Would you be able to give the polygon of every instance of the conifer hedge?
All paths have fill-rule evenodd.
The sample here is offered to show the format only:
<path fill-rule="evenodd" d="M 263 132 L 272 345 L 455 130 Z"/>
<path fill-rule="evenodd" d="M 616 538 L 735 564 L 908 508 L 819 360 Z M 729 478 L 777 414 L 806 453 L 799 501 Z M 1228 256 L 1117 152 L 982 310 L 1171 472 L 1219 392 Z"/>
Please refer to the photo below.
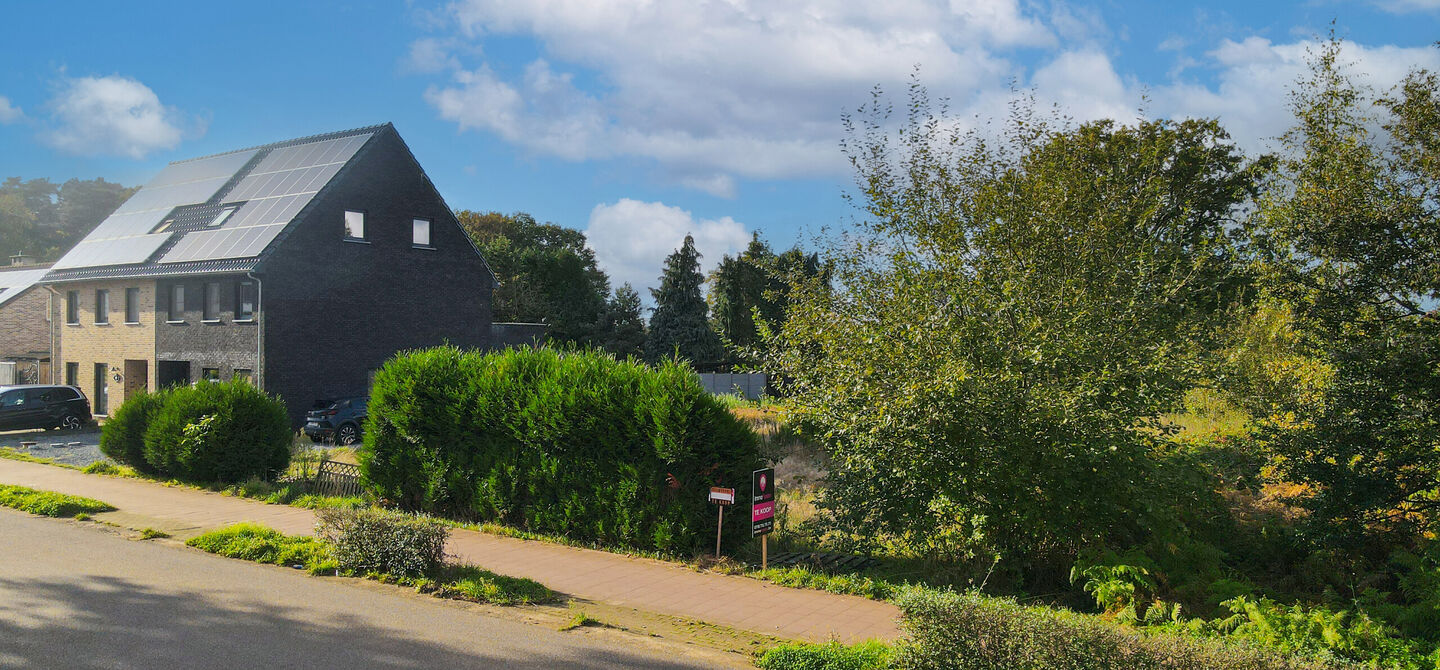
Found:
<path fill-rule="evenodd" d="M 748 491 L 750 472 L 761 464 L 754 433 L 704 390 L 690 367 L 669 361 L 656 368 L 594 352 L 562 353 L 549 349 L 513 349 L 488 353 L 442 347 L 403 353 L 390 361 L 376 374 L 360 461 L 364 480 L 375 495 L 409 510 L 482 521 L 495 521 L 537 532 L 562 534 L 572 539 L 671 552 L 689 552 L 713 543 L 716 509 L 706 501 L 710 486 L 722 485 Z M 725 538 L 732 543 L 750 539 L 744 513 L 728 513 Z"/>

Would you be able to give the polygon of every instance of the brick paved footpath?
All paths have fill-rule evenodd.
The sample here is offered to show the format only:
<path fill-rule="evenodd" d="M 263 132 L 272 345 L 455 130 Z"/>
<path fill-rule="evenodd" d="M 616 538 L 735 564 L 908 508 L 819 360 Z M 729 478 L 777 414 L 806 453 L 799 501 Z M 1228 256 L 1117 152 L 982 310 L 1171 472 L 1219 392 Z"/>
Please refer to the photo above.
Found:
<path fill-rule="evenodd" d="M 703 573 L 661 561 L 454 529 L 447 550 L 458 559 L 502 574 L 534 579 L 555 590 L 584 599 L 699 620 L 791 639 L 854 642 L 871 638 L 896 639 L 898 610 L 888 603 L 812 590 L 783 587 L 744 577 Z M 207 530 L 243 521 L 259 523 L 290 534 L 313 534 L 314 518 L 312 511 L 135 479 L 90 475 L 59 467 L 0 459 L 0 482 L 100 499 L 127 513 L 163 520 L 171 527 Z"/>

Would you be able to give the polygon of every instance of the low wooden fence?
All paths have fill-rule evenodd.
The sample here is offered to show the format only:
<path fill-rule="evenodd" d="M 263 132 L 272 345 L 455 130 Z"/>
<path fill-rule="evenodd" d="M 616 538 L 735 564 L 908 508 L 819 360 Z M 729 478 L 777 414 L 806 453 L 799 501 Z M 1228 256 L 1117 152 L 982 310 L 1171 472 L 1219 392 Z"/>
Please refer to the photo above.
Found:
<path fill-rule="evenodd" d="M 354 497 L 360 496 L 362 492 L 359 467 L 354 464 L 327 460 L 321 461 L 315 476 L 309 483 L 309 492 L 317 495 Z"/>

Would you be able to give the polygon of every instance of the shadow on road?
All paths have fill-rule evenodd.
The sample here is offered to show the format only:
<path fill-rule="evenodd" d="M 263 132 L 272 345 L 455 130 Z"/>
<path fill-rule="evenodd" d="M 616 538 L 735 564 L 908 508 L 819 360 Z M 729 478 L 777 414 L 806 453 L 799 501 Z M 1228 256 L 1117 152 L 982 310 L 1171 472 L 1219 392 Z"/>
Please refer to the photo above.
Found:
<path fill-rule="evenodd" d="M 321 622 L 303 619 L 303 609 L 270 603 L 221 601 L 202 591 L 159 591 L 123 578 L 84 577 L 62 582 L 50 580 L 13 580 L 0 577 L 0 592 L 8 595 L 0 604 L 0 667 L 113 668 L 180 668 L 345 667 L 390 669 L 495 667 L 518 668 L 588 667 L 605 668 L 674 667 L 651 658 L 597 649 L 553 648 L 549 653 L 517 652 L 514 648 L 484 652 L 462 651 L 439 643 L 411 638 L 368 624 L 355 617 Z"/>

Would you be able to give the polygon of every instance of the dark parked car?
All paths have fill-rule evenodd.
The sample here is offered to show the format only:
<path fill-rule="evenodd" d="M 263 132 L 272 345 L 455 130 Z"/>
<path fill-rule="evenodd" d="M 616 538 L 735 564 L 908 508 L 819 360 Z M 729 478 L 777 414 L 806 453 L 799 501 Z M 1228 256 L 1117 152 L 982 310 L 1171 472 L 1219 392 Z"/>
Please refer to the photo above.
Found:
<path fill-rule="evenodd" d="M 21 386 L 0 386 L 0 430 L 45 429 L 58 428 L 79 429 L 92 420 L 90 402 L 78 388 L 70 386 L 40 385 L 25 385 Z"/>
<path fill-rule="evenodd" d="M 368 399 L 364 396 L 317 401 L 316 408 L 308 412 L 304 432 L 312 441 L 317 442 L 333 437 L 335 444 L 343 446 L 354 444 L 360 440 L 362 427 L 367 414 L 366 410 Z"/>

